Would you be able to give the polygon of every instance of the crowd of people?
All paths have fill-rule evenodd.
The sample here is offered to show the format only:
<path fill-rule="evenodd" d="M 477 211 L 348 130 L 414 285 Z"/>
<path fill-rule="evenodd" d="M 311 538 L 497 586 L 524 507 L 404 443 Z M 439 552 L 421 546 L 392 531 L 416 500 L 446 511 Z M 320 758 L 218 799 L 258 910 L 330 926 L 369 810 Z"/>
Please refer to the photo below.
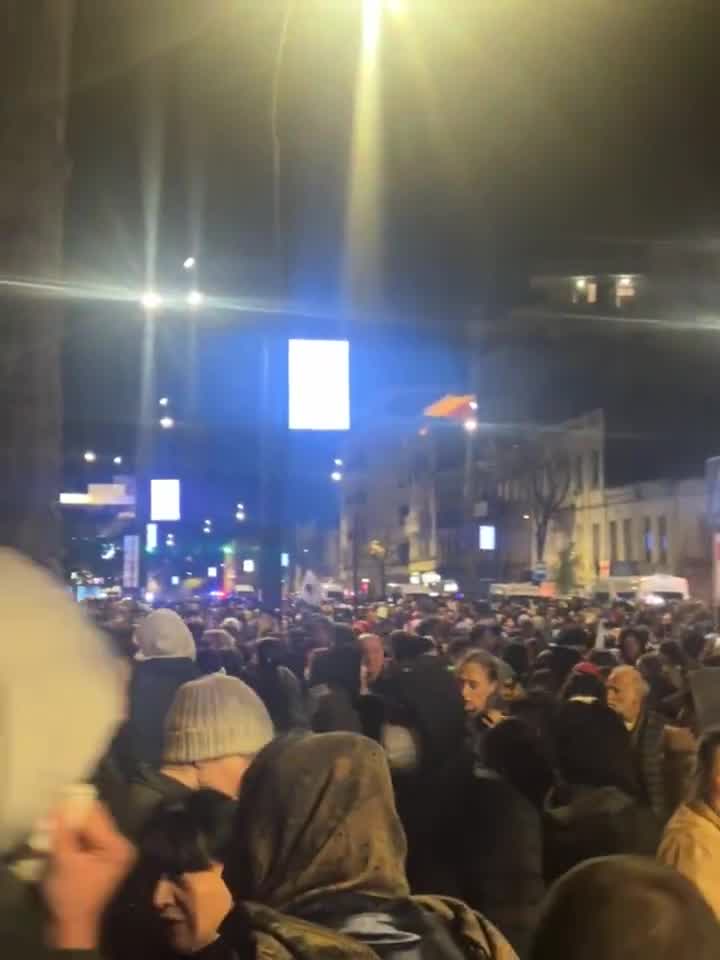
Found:
<path fill-rule="evenodd" d="M 703 960 L 720 956 L 720 653 L 708 611 L 691 602 L 660 609 L 618 603 L 599 610 L 580 600 L 529 603 L 418 599 L 361 606 L 348 623 L 331 609 L 293 607 L 284 614 L 194 603 L 148 611 L 130 599 L 81 611 L 48 576 L 11 551 L 0 551 L 0 583 L 7 634 L 0 651 L 0 752 L 5 766 L 0 796 L 0 938 L 4 956 L 166 960 L 189 955 L 205 960 L 340 958 L 411 960 L 628 960 L 644 957 Z"/>

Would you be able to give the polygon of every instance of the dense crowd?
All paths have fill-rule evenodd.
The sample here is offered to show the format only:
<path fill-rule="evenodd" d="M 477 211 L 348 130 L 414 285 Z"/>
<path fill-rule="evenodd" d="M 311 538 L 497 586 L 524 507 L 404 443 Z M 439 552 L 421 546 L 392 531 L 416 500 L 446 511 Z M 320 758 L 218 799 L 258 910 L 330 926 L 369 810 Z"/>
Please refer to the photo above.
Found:
<path fill-rule="evenodd" d="M 695 603 L 645 608 L 617 602 L 599 610 L 578 599 L 494 603 L 422 599 L 366 605 L 352 612 L 295 606 L 283 615 L 229 605 L 147 609 L 130 599 L 81 611 L 49 577 L 9 550 L 0 553 L 4 641 L 0 648 L 0 755 L 5 763 L 0 798 L 0 942 L 3 956 L 166 960 L 191 954 L 203 960 L 339 958 L 410 960 L 634 960 L 644 957 L 703 960 L 720 956 L 720 649 L 708 611 Z"/>

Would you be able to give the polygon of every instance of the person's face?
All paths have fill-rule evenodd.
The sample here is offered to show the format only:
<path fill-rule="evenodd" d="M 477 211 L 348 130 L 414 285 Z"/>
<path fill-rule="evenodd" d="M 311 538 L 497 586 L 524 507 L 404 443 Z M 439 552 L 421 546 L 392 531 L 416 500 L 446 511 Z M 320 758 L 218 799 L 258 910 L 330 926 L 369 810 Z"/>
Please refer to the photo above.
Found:
<path fill-rule="evenodd" d="M 632 674 L 626 672 L 614 671 L 609 676 L 607 687 L 607 696 L 608 706 L 621 716 L 627 723 L 634 723 L 639 716 L 642 706 L 642 698 L 639 686 Z"/>
<path fill-rule="evenodd" d="M 163 876 L 156 885 L 153 897 L 153 906 L 163 925 L 168 943 L 180 954 L 190 955 L 202 950 L 216 939 L 218 928 L 232 907 L 232 899 L 222 879 L 222 864 L 215 864 L 207 870 L 173 876 Z"/>
<path fill-rule="evenodd" d="M 460 670 L 457 677 L 466 712 L 472 714 L 482 713 L 486 711 L 488 702 L 490 698 L 497 688 L 497 684 L 491 681 L 487 670 L 482 666 L 476 663 L 467 663 Z"/>
<path fill-rule="evenodd" d="M 384 664 L 384 650 L 382 642 L 378 637 L 366 637 L 361 644 L 363 656 L 363 663 L 366 668 L 368 681 L 372 682 L 377 679 L 382 671 Z"/>

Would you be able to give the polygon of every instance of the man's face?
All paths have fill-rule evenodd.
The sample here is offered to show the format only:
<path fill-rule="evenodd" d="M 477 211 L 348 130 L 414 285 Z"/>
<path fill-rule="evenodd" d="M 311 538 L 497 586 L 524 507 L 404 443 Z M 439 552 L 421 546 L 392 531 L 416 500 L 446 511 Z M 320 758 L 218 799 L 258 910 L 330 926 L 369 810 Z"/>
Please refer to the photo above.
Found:
<path fill-rule="evenodd" d="M 642 692 L 640 684 L 637 679 L 631 671 L 615 670 L 611 672 L 607 685 L 607 691 L 608 705 L 628 723 L 635 723 L 642 708 Z"/>

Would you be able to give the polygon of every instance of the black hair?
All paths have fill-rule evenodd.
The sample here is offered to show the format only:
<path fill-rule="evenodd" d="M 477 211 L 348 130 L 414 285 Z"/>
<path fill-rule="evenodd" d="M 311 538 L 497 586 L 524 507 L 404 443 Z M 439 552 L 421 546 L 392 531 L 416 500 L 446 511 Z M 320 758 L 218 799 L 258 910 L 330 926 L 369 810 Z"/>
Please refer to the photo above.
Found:
<path fill-rule="evenodd" d="M 483 746 L 485 761 L 488 767 L 502 776 L 537 808 L 541 810 L 545 798 L 553 783 L 553 770 L 549 753 L 540 736 L 531 726 L 521 719 L 511 717 L 489 729 L 484 737 Z"/>
<path fill-rule="evenodd" d="M 410 661 L 418 659 L 419 657 L 432 651 L 433 647 L 432 641 L 424 637 L 398 630 L 393 632 L 390 637 L 390 641 L 394 658 L 398 661 Z"/>
<path fill-rule="evenodd" d="M 630 637 L 633 636 L 638 640 L 639 648 L 638 658 L 646 651 L 649 641 L 649 633 L 646 627 L 637 625 L 624 628 L 621 632 L 619 640 L 619 646 L 621 657 L 624 663 L 630 665 L 634 665 L 634 662 L 629 659 L 626 649 L 627 643 Z"/>
<path fill-rule="evenodd" d="M 362 655 L 359 649 L 353 643 L 353 646 L 345 646 L 319 651 L 312 660 L 311 672 L 309 680 L 309 686 L 324 685 L 343 689 L 353 698 L 360 694 Z"/>
<path fill-rule="evenodd" d="M 351 626 L 344 623 L 334 623 L 334 635 L 333 644 L 336 649 L 354 647 L 356 638 Z"/>
<path fill-rule="evenodd" d="M 578 865 L 554 884 L 544 902 L 528 956 L 530 960 L 632 960 L 651 957 L 655 960 L 712 960 L 720 955 L 720 927 L 710 907 L 695 886 L 676 870 L 648 858 L 625 856 L 614 856 L 590 860 Z"/>
<path fill-rule="evenodd" d="M 485 638 L 488 633 L 494 638 L 493 639 L 499 642 L 502 637 L 502 631 L 499 625 L 491 623 L 481 623 L 475 625 L 470 632 L 470 639 L 473 646 L 483 646 L 485 642 Z"/>
<path fill-rule="evenodd" d="M 184 873 L 200 872 L 208 869 L 215 863 L 223 863 L 229 848 L 236 805 L 230 798 L 214 790 L 203 789 L 190 793 L 186 798 L 161 805 L 154 813 L 142 832 L 139 844 L 143 860 L 149 870 L 157 875 L 178 876 Z"/>
<path fill-rule="evenodd" d="M 261 668 L 268 669 L 287 664 L 288 654 L 288 650 L 284 642 L 281 638 L 273 636 L 267 636 L 259 642 L 257 647 L 258 663 Z"/>
<path fill-rule="evenodd" d="M 513 642 L 506 646 L 501 655 L 501 659 L 511 667 L 516 677 L 521 683 L 525 683 L 529 674 L 530 668 L 530 663 L 528 651 L 524 644 Z"/>
<path fill-rule="evenodd" d="M 705 636 L 702 631 L 696 628 L 688 628 L 683 634 L 681 638 L 681 646 L 686 655 L 692 660 L 699 660 L 705 648 L 706 644 Z"/>
<path fill-rule="evenodd" d="M 555 644 L 560 647 L 567 647 L 583 651 L 587 649 L 590 640 L 588 632 L 582 627 L 578 626 L 571 626 L 561 629 L 555 640 Z"/>
<path fill-rule="evenodd" d="M 560 692 L 560 699 L 564 701 L 570 701 L 576 698 L 590 698 L 603 705 L 607 703 L 607 693 L 605 684 L 602 679 L 595 675 L 588 673 L 580 673 L 573 671 L 568 677 Z"/>
<path fill-rule="evenodd" d="M 676 640 L 666 640 L 661 643 L 659 649 L 659 653 L 672 665 L 687 670 L 688 662 L 687 656 L 684 650 Z"/>
<path fill-rule="evenodd" d="M 612 710 L 603 704 L 572 701 L 561 705 L 555 717 L 553 725 L 555 756 L 557 767 L 564 781 L 573 786 L 603 787 L 614 786 L 630 796 L 635 796 L 637 792 L 630 738 L 622 719 Z"/>

